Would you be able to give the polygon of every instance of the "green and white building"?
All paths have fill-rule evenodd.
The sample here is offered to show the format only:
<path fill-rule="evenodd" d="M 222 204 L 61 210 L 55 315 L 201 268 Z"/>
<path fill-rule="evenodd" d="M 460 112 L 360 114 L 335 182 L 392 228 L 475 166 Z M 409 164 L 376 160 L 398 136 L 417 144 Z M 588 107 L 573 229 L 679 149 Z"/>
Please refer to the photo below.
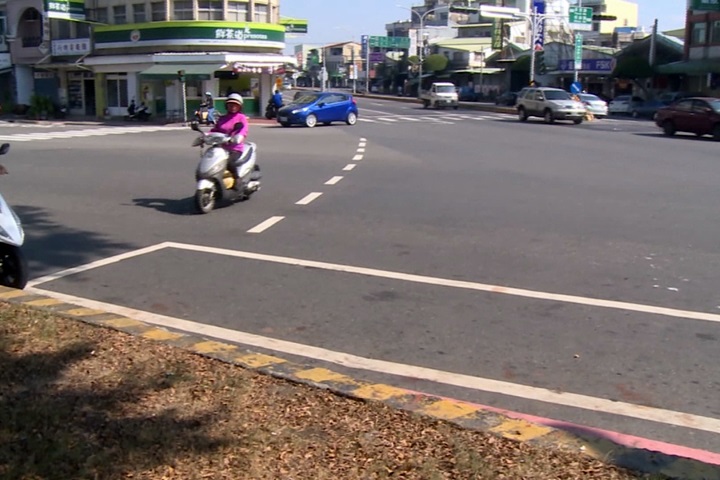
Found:
<path fill-rule="evenodd" d="M 286 31 L 307 32 L 307 21 L 295 20 L 290 24 L 280 21 L 279 0 L 6 0 L 0 1 L 0 8 L 4 9 L 14 83 L 13 87 L 16 103 L 29 103 L 32 94 L 50 96 L 55 103 L 68 105 L 70 115 L 123 116 L 133 98 L 137 104 L 145 102 L 155 116 L 179 119 L 187 112 L 192 112 L 206 91 L 211 92 L 219 104 L 230 91 L 241 93 L 246 100 L 245 112 L 258 115 L 272 93 L 275 79 L 295 64 L 295 57 L 283 55 Z"/>

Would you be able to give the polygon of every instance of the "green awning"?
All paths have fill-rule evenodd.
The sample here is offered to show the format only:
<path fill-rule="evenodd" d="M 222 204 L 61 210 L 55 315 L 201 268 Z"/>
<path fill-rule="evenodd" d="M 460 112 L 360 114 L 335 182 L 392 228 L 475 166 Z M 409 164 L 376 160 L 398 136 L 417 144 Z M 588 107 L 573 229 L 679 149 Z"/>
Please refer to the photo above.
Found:
<path fill-rule="evenodd" d="M 177 79 L 179 70 L 184 70 L 186 79 L 191 80 L 211 80 L 215 71 L 219 70 L 223 65 L 211 64 L 156 64 L 139 73 L 145 78 L 149 79 L 168 80 Z"/>
<path fill-rule="evenodd" d="M 658 73 L 667 74 L 678 74 L 701 75 L 709 73 L 720 73 L 720 63 L 715 58 L 714 60 L 707 59 L 703 60 L 694 60 L 675 62 L 656 66 L 655 68 Z"/>

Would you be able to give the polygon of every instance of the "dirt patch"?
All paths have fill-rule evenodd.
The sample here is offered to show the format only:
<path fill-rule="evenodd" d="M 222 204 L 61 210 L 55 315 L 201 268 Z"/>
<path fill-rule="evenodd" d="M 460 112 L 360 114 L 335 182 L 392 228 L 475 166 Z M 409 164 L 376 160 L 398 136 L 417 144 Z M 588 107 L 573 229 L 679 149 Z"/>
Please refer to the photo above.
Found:
<path fill-rule="evenodd" d="M 29 480 L 104 479 L 330 479 L 337 480 L 402 479 L 616 479 L 662 478 L 635 474 L 582 456 L 536 448 L 488 434 L 462 430 L 452 425 L 391 409 L 381 404 L 352 400 L 321 390 L 283 381 L 130 335 L 15 306 L 0 303 L 0 478 Z"/>

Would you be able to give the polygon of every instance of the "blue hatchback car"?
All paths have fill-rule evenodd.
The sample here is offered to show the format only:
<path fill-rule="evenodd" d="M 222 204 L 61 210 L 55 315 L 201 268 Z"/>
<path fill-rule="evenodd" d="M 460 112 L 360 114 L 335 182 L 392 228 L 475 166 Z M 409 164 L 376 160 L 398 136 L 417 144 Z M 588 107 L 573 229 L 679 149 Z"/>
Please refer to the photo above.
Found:
<path fill-rule="evenodd" d="M 291 104 L 283 107 L 278 111 L 277 120 L 284 128 L 295 124 L 304 125 L 311 128 L 320 123 L 327 125 L 333 122 L 342 121 L 354 126 L 358 117 L 358 110 L 356 102 L 351 94 L 334 92 L 307 92 L 296 97 Z"/>

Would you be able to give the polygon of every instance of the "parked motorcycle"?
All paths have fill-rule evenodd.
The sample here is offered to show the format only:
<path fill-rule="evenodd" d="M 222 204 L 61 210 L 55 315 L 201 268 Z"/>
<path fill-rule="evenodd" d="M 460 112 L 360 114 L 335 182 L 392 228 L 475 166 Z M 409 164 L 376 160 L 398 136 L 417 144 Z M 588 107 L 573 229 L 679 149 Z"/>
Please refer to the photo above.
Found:
<path fill-rule="evenodd" d="M 28 268 L 26 259 L 21 249 L 24 242 L 24 232 L 18 216 L 0 194 L 0 285 L 18 289 L 22 289 L 26 286 L 28 279 Z M 9 151 L 10 145 L 6 143 L 0 146 L 0 155 L 4 155 Z M 6 174 L 6 171 L 3 166 L 0 170 L 0 174 Z"/>
<path fill-rule="evenodd" d="M 208 108 L 207 104 L 203 103 L 194 113 L 194 117 L 195 121 L 202 125 L 216 124 L 219 114 L 214 108 L 212 110 Z"/>
<path fill-rule="evenodd" d="M 151 114 L 147 106 L 141 104 L 137 109 L 132 108 L 134 109 L 128 108 L 128 114 L 124 117 L 126 121 L 142 121 L 144 122 L 150 120 Z"/>
<path fill-rule="evenodd" d="M 222 133 L 214 132 L 205 133 L 199 127 L 198 123 L 192 121 L 191 128 L 201 134 L 192 145 L 201 147 L 200 161 L 196 170 L 196 182 L 195 205 L 200 213 L 209 213 L 221 202 L 231 203 L 246 200 L 255 192 L 260 189 L 260 172 L 257 162 L 257 147 L 255 143 L 245 141 L 245 148 L 241 157 L 232 164 L 229 164 L 230 155 L 223 146 L 230 142 L 231 137 Z M 241 129 L 239 124 L 235 130 Z M 207 147 L 203 152 L 202 147 Z"/>
<path fill-rule="evenodd" d="M 280 107 L 277 107 L 273 101 L 272 97 L 268 103 L 265 110 L 265 117 L 268 119 L 272 119 L 277 117 L 277 114 Z"/>

